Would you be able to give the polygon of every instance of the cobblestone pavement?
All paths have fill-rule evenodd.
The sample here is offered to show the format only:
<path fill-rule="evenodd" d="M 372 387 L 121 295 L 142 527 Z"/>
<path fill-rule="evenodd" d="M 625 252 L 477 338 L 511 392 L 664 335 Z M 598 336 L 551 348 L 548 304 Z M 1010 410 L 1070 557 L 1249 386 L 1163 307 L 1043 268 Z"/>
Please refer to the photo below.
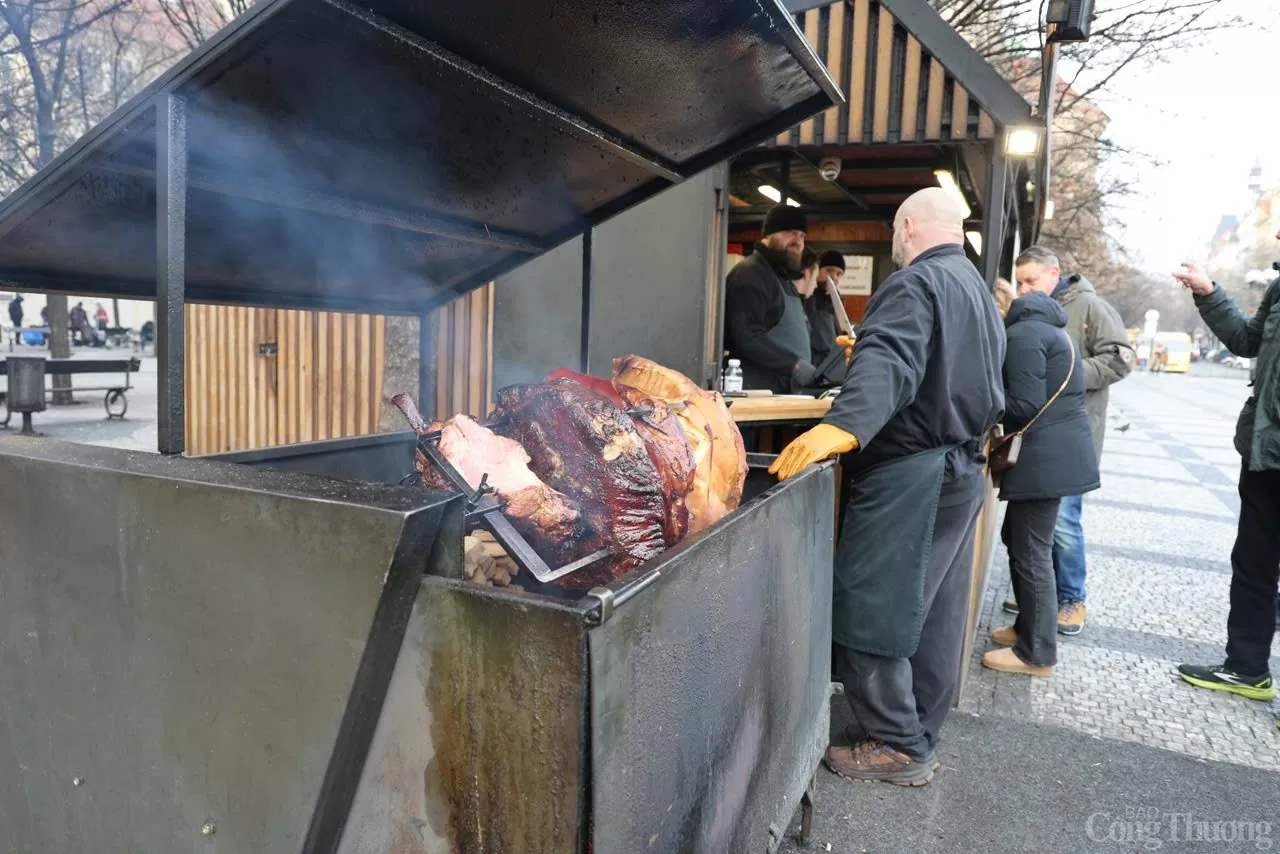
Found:
<path fill-rule="evenodd" d="M 1084 499 L 1084 523 L 1088 560 L 1088 624 L 1077 638 L 1059 638 L 1059 667 L 1054 679 L 1038 680 L 987 671 L 978 663 L 993 629 L 1012 621 L 999 606 L 1010 594 L 1005 553 L 999 548 L 992 564 L 985 609 L 960 712 L 1052 724 L 1099 737 L 1120 739 L 1171 750 L 1201 759 L 1229 762 L 1260 769 L 1280 770 L 1280 707 L 1186 686 L 1173 672 L 1177 662 L 1217 663 L 1223 660 L 1232 546 L 1239 503 L 1236 487 L 1240 462 L 1231 441 L 1237 414 L 1248 392 L 1243 380 L 1136 374 L 1114 388 L 1102 465 L 1104 487 Z M 1280 675 L 1280 659 L 1272 658 L 1272 671 Z"/>

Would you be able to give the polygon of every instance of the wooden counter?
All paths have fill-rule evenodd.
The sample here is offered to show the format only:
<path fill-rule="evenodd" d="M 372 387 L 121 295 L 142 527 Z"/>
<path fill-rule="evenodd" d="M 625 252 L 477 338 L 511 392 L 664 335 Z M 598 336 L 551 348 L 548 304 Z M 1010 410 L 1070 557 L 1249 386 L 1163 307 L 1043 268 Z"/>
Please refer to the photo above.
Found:
<path fill-rule="evenodd" d="M 728 398 L 729 410 L 735 421 L 740 424 L 792 423 L 821 420 L 831 408 L 832 401 L 809 398 L 797 398 L 773 396 L 762 397 Z"/>

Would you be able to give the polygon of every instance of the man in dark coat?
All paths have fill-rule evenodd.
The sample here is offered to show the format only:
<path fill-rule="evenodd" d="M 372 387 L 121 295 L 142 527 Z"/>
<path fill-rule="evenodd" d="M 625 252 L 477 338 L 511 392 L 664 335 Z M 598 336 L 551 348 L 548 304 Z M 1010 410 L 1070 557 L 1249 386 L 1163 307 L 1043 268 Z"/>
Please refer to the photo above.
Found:
<path fill-rule="evenodd" d="M 771 207 L 764 221 L 763 238 L 750 256 L 736 266 L 727 276 L 725 303 L 725 346 L 731 357 L 741 360 L 745 389 L 766 389 L 779 393 L 787 393 L 813 385 L 817 377 L 817 370 L 811 360 L 811 340 L 802 298 L 793 283 L 803 276 L 802 261 L 807 221 L 801 209 L 782 204 Z"/>
<path fill-rule="evenodd" d="M 833 624 L 836 670 L 857 723 L 849 733 L 853 746 L 829 748 L 825 764 L 842 777 L 919 786 L 933 778 L 939 732 L 948 714 L 958 678 L 968 607 L 976 519 L 984 497 L 984 439 L 1003 414 L 1004 331 L 988 287 L 963 250 L 963 208 L 945 190 L 932 188 L 915 193 L 899 209 L 894 221 L 893 258 L 901 269 L 889 277 L 870 300 L 841 393 L 822 422 L 789 445 L 769 470 L 785 480 L 811 463 L 853 451 L 843 462 L 851 474 L 835 569 Z"/>
<path fill-rule="evenodd" d="M 1174 277 L 1192 292 L 1203 321 L 1234 355 L 1256 359 L 1251 394 L 1238 419 L 1234 443 L 1243 460 L 1238 488 L 1241 501 L 1238 531 L 1231 557 L 1232 570 L 1225 663 L 1206 667 L 1182 663 L 1178 669 L 1184 680 L 1199 687 L 1235 693 L 1251 699 L 1269 701 L 1277 695 L 1268 663 L 1275 630 L 1275 604 L 1280 575 L 1280 416 L 1280 279 L 1270 285 L 1252 319 L 1245 316 L 1229 295 L 1192 263 Z"/>
<path fill-rule="evenodd" d="M 24 314 L 23 305 L 23 298 L 20 294 L 16 294 L 10 301 L 8 309 L 11 322 L 14 328 L 13 339 L 15 344 L 20 341 L 20 334 L 19 329 L 21 328 Z"/>

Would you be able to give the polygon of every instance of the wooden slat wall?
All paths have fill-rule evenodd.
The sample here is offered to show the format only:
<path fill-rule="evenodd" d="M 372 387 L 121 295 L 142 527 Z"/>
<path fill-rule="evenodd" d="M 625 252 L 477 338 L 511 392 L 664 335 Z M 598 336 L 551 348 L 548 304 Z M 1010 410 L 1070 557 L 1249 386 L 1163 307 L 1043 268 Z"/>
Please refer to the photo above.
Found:
<path fill-rule="evenodd" d="M 934 57 L 924 51 L 920 42 L 900 26 L 890 11 L 876 0 L 838 0 L 832 4 L 800 13 L 794 18 L 815 52 L 823 59 L 837 85 L 846 93 L 847 105 L 832 108 L 779 134 L 771 144 L 787 146 L 921 142 L 994 138 L 997 132 L 992 119 Z M 902 90 L 900 99 L 894 93 L 899 84 Z"/>
<path fill-rule="evenodd" d="M 383 391 L 385 318 L 377 316 L 187 304 L 186 309 L 187 336 L 186 383 L 186 454 L 199 455 L 374 433 L 376 429 Z M 278 347 L 275 355 L 261 355 L 259 346 L 274 341 Z"/>
<path fill-rule="evenodd" d="M 493 284 L 472 291 L 438 310 L 436 317 L 437 354 L 435 414 L 445 416 L 462 413 L 478 418 L 486 416 L 494 403 L 492 330 L 494 302 Z"/>

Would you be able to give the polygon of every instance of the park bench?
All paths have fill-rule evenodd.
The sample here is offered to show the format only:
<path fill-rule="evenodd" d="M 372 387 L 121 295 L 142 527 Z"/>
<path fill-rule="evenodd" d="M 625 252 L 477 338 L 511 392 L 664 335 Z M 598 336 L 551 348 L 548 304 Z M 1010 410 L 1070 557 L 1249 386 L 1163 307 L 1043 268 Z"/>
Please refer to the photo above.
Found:
<path fill-rule="evenodd" d="M 108 418 L 124 418 L 128 406 L 126 392 L 132 389 L 131 376 L 140 369 L 140 360 L 136 357 L 124 358 L 91 358 L 47 359 L 45 365 L 45 378 L 56 376 L 92 375 L 124 373 L 123 383 L 108 383 L 92 386 L 78 386 L 71 390 L 75 392 L 105 392 L 104 405 Z M 0 426 L 8 426 L 11 415 L 8 405 L 7 387 L 5 392 L 0 392 Z M 0 376 L 7 376 L 8 361 L 0 361 Z M 55 391 L 52 387 L 46 387 L 45 391 L 49 396 Z"/>

